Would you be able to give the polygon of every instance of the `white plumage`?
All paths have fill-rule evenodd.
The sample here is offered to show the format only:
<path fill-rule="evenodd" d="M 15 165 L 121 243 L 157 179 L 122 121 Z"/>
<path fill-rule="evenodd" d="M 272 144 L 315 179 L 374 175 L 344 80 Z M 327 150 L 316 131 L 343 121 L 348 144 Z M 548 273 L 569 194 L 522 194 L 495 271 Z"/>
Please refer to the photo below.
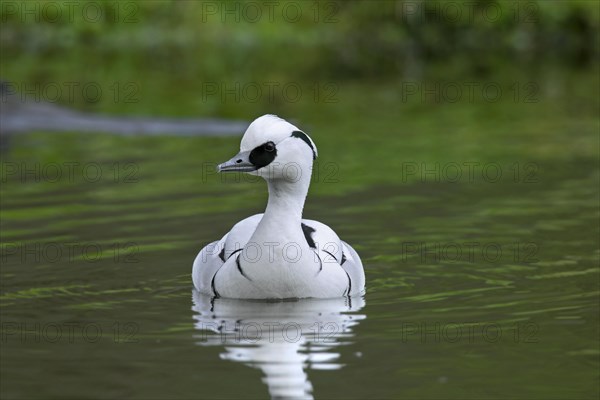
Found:
<path fill-rule="evenodd" d="M 218 167 L 221 172 L 230 171 L 245 172 L 263 177 L 268 182 L 269 198 L 265 213 L 252 216 L 237 223 L 221 240 L 211 243 L 201 250 L 194 262 L 192 276 L 195 288 L 202 293 L 219 297 L 248 299 L 329 298 L 361 294 L 364 290 L 365 280 L 362 264 L 358 255 L 351 246 L 341 240 L 331 228 L 317 221 L 302 219 L 302 212 L 310 181 L 313 161 L 317 155 L 317 149 L 312 140 L 304 132 L 281 118 L 271 115 L 265 115 L 252 122 L 241 140 L 240 153 Z"/>

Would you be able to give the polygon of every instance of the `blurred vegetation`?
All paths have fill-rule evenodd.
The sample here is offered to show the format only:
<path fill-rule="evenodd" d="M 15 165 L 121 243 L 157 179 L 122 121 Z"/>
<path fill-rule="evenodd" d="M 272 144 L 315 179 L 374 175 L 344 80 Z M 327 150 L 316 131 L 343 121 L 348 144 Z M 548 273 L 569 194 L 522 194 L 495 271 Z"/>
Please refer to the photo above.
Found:
<path fill-rule="evenodd" d="M 63 2 L 4 2 L 2 8 L 0 77 L 33 91 L 52 81 L 63 87 L 62 97 L 70 95 L 65 83 L 98 82 L 106 95 L 91 103 L 76 89 L 73 101 L 59 100 L 69 106 L 90 111 L 129 115 L 216 116 L 250 120 L 264 113 L 276 113 L 297 123 L 313 136 L 319 148 L 322 174 L 330 161 L 342 166 L 334 186 L 316 178 L 313 192 L 338 193 L 372 184 L 394 182 L 401 162 L 495 161 L 505 166 L 530 161 L 550 164 L 575 159 L 597 159 L 598 143 L 600 7 L 596 1 L 525 1 L 423 2 L 419 1 L 279 2 L 270 17 L 268 3 L 176 1 L 77 2 L 70 13 Z M 38 135 L 22 139 L 23 147 L 13 149 L 12 157 L 48 161 L 104 158 L 107 163 L 172 157 L 173 161 L 143 164 L 146 172 L 155 167 L 151 176 L 164 178 L 159 185 L 147 183 L 149 192 L 182 192 L 199 185 L 200 175 L 180 173 L 182 168 L 197 169 L 201 161 L 216 162 L 228 158 L 240 138 L 129 138 L 54 136 Z M 245 86 L 254 82 L 260 84 L 264 94 L 255 101 L 221 93 L 239 84 Z M 280 89 L 269 97 L 266 82 L 300 84 L 304 96 L 292 102 Z M 457 103 L 441 96 L 443 86 L 455 84 L 464 92 Z M 486 99 L 480 88 L 490 82 L 503 90 L 497 101 Z M 201 186 L 203 191 L 222 190 L 221 180 L 211 175 Z M 121 84 L 121 96 L 132 94 L 135 101 L 114 100 L 111 89 Z M 217 84 L 221 92 L 207 97 L 205 83 Z M 258 190 L 262 197 L 263 190 L 250 183 L 239 185 L 237 190 Z M 415 95 L 408 95 L 406 84 L 422 85 Z M 283 9 L 296 5 L 303 15 L 294 23 L 297 14 Z M 369 148 L 369 158 L 379 160 L 367 167 L 363 151 Z M 473 97 L 468 92 L 468 82 L 478 83 Z M 122 89 L 131 82 L 135 83 L 135 94 Z M 255 12 L 257 3 L 263 5 L 258 20 Z M 344 152 L 339 150 L 342 133 Z M 42 185 L 28 190 L 44 190 Z"/>
<path fill-rule="evenodd" d="M 74 106 L 118 113 L 158 113 L 174 115 L 207 115 L 238 116 L 268 104 L 277 113 L 287 102 L 278 91 L 273 100 L 264 96 L 254 105 L 243 105 L 244 101 L 223 103 L 217 97 L 200 99 L 204 82 L 315 82 L 319 81 L 384 83 L 400 79 L 457 79 L 482 78 L 522 69 L 535 73 L 547 64 L 571 68 L 585 68 L 598 62 L 600 26 L 599 6 L 596 1 L 498 1 L 481 0 L 470 2 L 418 1 L 332 1 L 310 2 L 281 1 L 275 6 L 268 2 L 126 1 L 75 2 L 71 9 L 63 1 L 3 2 L 2 11 L 0 77 L 6 80 L 31 83 L 100 81 L 108 87 L 115 82 L 140 82 L 143 101 L 137 106 L 105 103 L 89 105 L 79 93 Z M 176 104 L 160 100 L 175 95 L 179 100 Z"/>

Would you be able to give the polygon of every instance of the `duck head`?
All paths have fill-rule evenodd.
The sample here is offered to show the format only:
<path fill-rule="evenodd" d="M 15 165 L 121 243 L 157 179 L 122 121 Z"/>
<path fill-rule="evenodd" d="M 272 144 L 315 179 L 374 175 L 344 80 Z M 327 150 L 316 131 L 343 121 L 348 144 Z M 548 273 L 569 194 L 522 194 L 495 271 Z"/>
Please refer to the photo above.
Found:
<path fill-rule="evenodd" d="M 268 181 L 285 180 L 293 180 L 298 178 L 298 173 L 303 174 L 311 171 L 313 162 L 317 156 L 317 149 L 311 138 L 294 125 L 274 115 L 264 115 L 253 121 L 247 129 L 241 141 L 240 151 L 236 156 L 218 166 L 218 172 L 236 171 L 249 173 L 253 175 L 261 176 Z"/>

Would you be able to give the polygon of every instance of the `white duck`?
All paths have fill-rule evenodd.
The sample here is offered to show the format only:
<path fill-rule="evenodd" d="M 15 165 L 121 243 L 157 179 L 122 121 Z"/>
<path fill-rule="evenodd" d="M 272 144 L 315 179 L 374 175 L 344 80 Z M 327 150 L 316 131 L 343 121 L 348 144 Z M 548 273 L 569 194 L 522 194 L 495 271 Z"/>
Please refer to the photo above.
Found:
<path fill-rule="evenodd" d="M 328 298 L 358 295 L 364 291 L 365 279 L 362 263 L 356 251 L 346 243 L 328 226 L 317 221 L 302 219 L 302 213 L 311 178 L 313 161 L 317 156 L 316 146 L 309 136 L 290 123 L 274 115 L 264 115 L 251 123 L 242 139 L 239 153 L 230 160 L 218 166 L 219 172 L 232 171 L 245 172 L 263 177 L 268 183 L 269 198 L 265 213 L 252 216 L 237 223 L 221 240 L 211 243 L 201 250 L 194 262 L 192 276 L 194 285 L 199 292 L 217 297 L 247 299 Z"/>

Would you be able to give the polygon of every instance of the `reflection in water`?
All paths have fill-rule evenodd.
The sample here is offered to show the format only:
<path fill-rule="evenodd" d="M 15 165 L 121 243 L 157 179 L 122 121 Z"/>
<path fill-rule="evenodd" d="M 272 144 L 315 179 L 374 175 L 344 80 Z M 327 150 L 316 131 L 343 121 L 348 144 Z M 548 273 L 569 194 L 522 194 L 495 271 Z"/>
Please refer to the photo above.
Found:
<path fill-rule="evenodd" d="M 315 299 L 306 299 L 294 301 L 270 302 L 227 299 L 212 299 L 193 290 L 195 328 L 203 332 L 197 336 L 200 340 L 198 344 L 204 346 L 224 346 L 225 350 L 221 355 L 222 359 L 239 362 L 262 370 L 265 376 L 263 380 L 267 385 L 272 398 L 311 398 L 312 386 L 305 371 L 306 366 L 315 369 L 338 369 L 344 366 L 336 361 L 340 355 L 335 350 L 336 346 L 349 343 L 349 338 L 353 336 L 352 329 L 365 315 L 356 313 L 365 305 L 363 298 Z"/>

